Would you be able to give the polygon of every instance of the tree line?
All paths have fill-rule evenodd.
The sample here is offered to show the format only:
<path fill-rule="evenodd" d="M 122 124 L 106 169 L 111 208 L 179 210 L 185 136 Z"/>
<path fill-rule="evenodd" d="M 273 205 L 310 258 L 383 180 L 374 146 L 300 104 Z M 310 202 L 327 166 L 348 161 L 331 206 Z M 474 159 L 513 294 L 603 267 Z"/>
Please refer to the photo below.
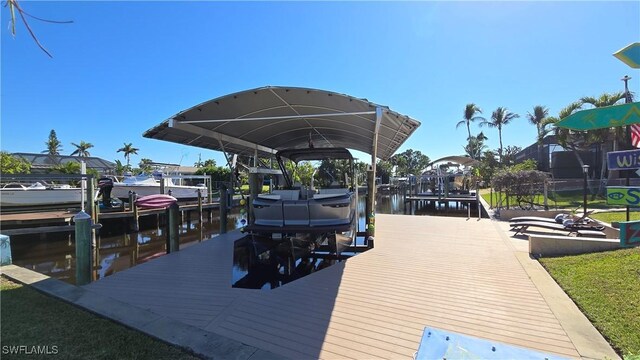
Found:
<path fill-rule="evenodd" d="M 581 166 L 586 163 L 579 152 L 590 150 L 594 145 L 600 147 L 604 165 L 606 153 L 605 146 L 609 143 L 614 142 L 614 150 L 626 142 L 623 128 L 615 128 L 584 131 L 573 131 L 555 126 L 559 121 L 582 109 L 610 106 L 617 104 L 623 100 L 632 101 L 633 95 L 628 92 L 604 93 L 597 97 L 583 97 L 561 109 L 557 116 L 550 116 L 548 107 L 541 105 L 534 106 L 531 112 L 526 113 L 527 121 L 536 127 L 535 140 L 537 145 L 538 159 L 543 159 L 543 143 L 546 136 L 552 133 L 556 136 L 558 144 L 566 150 L 572 151 Z M 490 119 L 484 118 L 482 109 L 474 103 L 470 103 L 465 106 L 462 119 L 456 123 L 456 128 L 466 126 L 468 135 L 466 144 L 463 148 L 466 155 L 480 162 L 476 169 L 476 174 L 486 181 L 490 180 L 497 171 L 515 165 L 515 155 L 523 149 L 518 146 L 503 146 L 502 136 L 505 126 L 520 118 L 519 114 L 512 113 L 505 107 L 499 107 L 492 112 Z M 491 151 L 485 143 L 488 138 L 482 130 L 475 136 L 471 131 L 471 125 L 474 121 L 478 123 L 479 127 L 487 126 L 498 130 L 499 148 Z M 600 177 L 601 181 L 605 176 L 606 168 L 602 165 Z M 537 164 L 537 168 L 541 169 L 541 164 Z"/>

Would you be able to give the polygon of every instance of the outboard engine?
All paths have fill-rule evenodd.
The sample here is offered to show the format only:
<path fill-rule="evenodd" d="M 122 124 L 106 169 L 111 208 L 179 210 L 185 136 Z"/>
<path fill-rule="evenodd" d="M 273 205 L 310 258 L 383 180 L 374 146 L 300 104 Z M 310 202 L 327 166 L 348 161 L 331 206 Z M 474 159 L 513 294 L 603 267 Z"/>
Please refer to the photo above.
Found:
<path fill-rule="evenodd" d="M 104 177 L 99 179 L 98 180 L 98 190 L 99 188 L 98 196 L 102 196 L 102 205 L 106 208 L 111 208 L 111 192 L 113 188 L 113 180 L 109 178 Z"/>

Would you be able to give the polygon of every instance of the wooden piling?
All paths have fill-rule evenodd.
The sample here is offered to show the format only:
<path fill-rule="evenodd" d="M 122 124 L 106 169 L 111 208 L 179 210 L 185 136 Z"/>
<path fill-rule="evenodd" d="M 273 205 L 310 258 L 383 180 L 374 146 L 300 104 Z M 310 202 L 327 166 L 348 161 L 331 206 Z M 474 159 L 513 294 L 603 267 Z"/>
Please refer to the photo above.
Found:
<path fill-rule="evenodd" d="M 166 225 L 167 240 L 166 249 L 167 253 L 175 252 L 179 251 L 179 229 L 180 225 L 179 216 L 179 207 L 177 203 L 174 203 L 168 207 L 166 211 L 167 220 Z"/>
<path fill-rule="evenodd" d="M 166 179 L 162 178 L 160 180 L 160 194 L 165 194 L 165 180 Z"/>
<path fill-rule="evenodd" d="M 75 226 L 75 239 L 76 257 L 75 261 L 76 269 L 76 285 L 85 285 L 91 283 L 92 265 L 92 254 L 91 250 L 92 236 L 92 226 L 91 216 L 84 211 L 80 211 L 74 218 Z"/>
<path fill-rule="evenodd" d="M 137 196 L 135 192 L 134 193 L 133 191 L 132 196 L 133 202 L 132 200 L 131 205 L 133 213 L 133 218 L 130 220 L 132 221 L 131 226 L 133 231 L 139 231 L 139 210 L 136 204 L 135 203 Z"/>
<path fill-rule="evenodd" d="M 375 236 L 375 178 L 375 174 L 373 168 L 367 169 L 367 194 L 365 210 L 366 228 L 367 237 L 371 237 Z"/>

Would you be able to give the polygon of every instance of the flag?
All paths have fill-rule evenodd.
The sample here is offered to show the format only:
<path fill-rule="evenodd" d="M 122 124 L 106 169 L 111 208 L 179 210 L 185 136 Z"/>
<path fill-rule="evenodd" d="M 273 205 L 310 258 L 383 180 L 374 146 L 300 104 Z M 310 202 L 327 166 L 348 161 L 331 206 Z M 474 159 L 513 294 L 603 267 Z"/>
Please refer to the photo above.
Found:
<path fill-rule="evenodd" d="M 633 147 L 640 148 L 640 124 L 633 124 L 629 127 L 631 127 L 631 142 Z"/>

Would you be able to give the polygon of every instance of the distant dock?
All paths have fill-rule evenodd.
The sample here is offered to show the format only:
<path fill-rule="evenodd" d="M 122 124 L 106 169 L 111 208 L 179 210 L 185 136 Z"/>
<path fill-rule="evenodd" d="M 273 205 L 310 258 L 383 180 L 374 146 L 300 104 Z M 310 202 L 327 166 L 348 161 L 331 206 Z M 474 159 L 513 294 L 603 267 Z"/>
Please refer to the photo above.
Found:
<path fill-rule="evenodd" d="M 0 219 L 0 226 L 2 234 L 10 236 L 16 235 L 39 234 L 54 232 L 59 232 L 74 231 L 73 218 L 80 210 L 76 209 L 74 210 L 54 210 L 31 212 L 27 211 L 17 213 L 1 214 Z M 98 223 L 103 220 L 120 219 L 134 223 L 140 218 L 154 215 L 158 216 L 165 213 L 165 209 L 142 209 L 135 211 L 131 210 L 119 211 L 101 212 L 97 214 Z M 219 202 L 199 205 L 197 204 L 184 204 L 180 205 L 179 210 L 188 221 L 192 219 L 194 212 L 197 217 L 204 216 L 211 217 L 212 211 L 219 209 Z"/>

